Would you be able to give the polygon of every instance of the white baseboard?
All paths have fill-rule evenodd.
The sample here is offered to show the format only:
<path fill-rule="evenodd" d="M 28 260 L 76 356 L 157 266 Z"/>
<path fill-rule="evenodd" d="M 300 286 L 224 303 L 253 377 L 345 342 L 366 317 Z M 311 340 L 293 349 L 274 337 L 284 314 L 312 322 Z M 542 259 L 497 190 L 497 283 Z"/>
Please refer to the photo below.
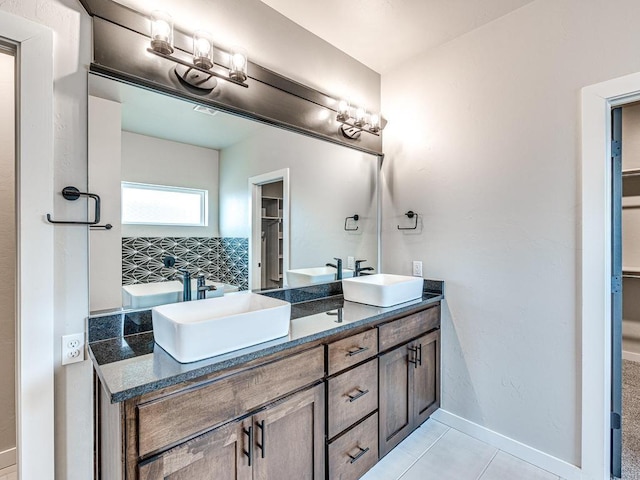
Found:
<path fill-rule="evenodd" d="M 16 447 L 0 452 L 0 470 L 11 466 L 16 464 Z"/>
<path fill-rule="evenodd" d="M 564 461 L 517 441 L 458 416 L 440 408 L 432 414 L 431 418 L 459 431 L 484 442 L 542 469 L 559 476 L 564 479 L 569 480 L 580 480 L 582 477 L 581 469 Z"/>
<path fill-rule="evenodd" d="M 627 360 L 640 363 L 640 353 L 631 352 L 627 351 L 622 351 L 622 356 L 623 360 Z"/>

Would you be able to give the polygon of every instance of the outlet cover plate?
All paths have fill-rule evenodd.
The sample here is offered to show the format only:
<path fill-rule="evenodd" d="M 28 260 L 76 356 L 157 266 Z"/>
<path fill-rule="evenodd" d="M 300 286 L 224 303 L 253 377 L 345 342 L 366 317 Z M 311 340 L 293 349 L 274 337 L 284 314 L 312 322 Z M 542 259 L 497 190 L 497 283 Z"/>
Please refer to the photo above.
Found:
<path fill-rule="evenodd" d="M 85 337 L 84 332 L 62 336 L 62 350 L 61 348 L 62 365 L 64 365 L 84 361 L 85 341 Z"/>
<path fill-rule="evenodd" d="M 422 261 L 413 261 L 412 270 L 412 275 L 418 277 L 423 277 Z"/>

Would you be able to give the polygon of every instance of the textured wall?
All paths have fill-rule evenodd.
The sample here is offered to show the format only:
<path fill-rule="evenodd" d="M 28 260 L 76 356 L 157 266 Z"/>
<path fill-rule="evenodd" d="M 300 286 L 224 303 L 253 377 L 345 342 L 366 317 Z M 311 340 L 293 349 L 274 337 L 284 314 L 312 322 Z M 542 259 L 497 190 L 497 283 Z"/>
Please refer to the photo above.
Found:
<path fill-rule="evenodd" d="M 580 465 L 581 354 L 580 321 L 577 309 L 580 268 L 579 233 L 580 88 L 640 70 L 640 31 L 637 27 L 640 5 L 636 0 L 539 0 L 424 55 L 383 76 L 383 110 L 390 120 L 385 133 L 383 241 L 385 271 L 409 274 L 412 260 L 423 260 L 425 277 L 446 279 L 446 300 L 443 317 L 442 406 L 455 414 L 573 464 Z M 398 232 L 395 227 L 402 212 L 411 209 L 421 214 L 421 229 L 412 233 Z"/>

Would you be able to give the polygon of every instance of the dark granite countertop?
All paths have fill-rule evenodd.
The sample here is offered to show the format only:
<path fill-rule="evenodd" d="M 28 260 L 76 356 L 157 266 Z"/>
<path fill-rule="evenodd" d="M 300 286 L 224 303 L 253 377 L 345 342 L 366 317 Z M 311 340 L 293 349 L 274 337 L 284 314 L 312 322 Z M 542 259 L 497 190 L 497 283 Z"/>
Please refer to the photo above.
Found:
<path fill-rule="evenodd" d="M 442 293 L 425 291 L 422 298 L 395 306 L 384 308 L 345 301 L 341 294 L 292 304 L 290 334 L 271 341 L 196 362 L 184 364 L 178 362 L 154 342 L 153 333 L 148 327 L 151 321 L 149 311 L 121 315 L 124 320 L 120 329 L 121 335 L 102 339 L 92 331 L 91 322 L 89 326 L 89 353 L 97 373 L 112 402 L 121 402 L 139 395 L 232 367 L 351 329 L 371 323 L 376 323 L 397 315 L 419 310 L 442 299 Z M 97 320 L 89 318 L 90 322 Z"/>

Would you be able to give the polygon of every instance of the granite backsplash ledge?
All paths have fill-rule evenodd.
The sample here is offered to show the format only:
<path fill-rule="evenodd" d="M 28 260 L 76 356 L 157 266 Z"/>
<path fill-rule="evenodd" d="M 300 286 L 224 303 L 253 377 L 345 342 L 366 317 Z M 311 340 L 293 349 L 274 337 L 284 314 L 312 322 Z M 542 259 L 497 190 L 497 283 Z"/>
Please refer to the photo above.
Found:
<path fill-rule="evenodd" d="M 104 340 L 149 332 L 153 331 L 151 309 L 146 310 L 117 312 L 112 314 L 93 315 L 88 317 L 87 322 L 88 342 L 91 343 Z M 280 289 L 262 292 L 260 294 L 287 301 L 295 305 L 320 299 L 342 295 L 342 283 L 338 281 L 328 283 L 288 289 Z M 438 295 L 444 295 L 444 281 L 425 279 L 424 283 L 423 292 Z M 291 311 L 300 311 L 299 316 L 305 308 L 298 308 Z"/>

